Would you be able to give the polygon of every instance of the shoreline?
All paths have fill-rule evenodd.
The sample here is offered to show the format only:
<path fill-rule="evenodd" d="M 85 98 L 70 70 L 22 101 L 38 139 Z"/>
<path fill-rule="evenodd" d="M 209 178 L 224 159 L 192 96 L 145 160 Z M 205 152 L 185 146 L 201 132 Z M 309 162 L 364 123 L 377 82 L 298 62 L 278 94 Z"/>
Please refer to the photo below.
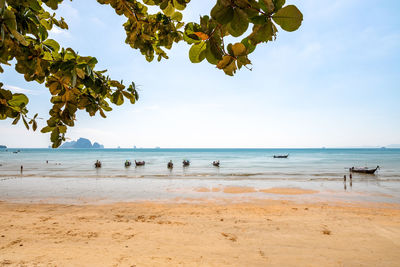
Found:
<path fill-rule="evenodd" d="M 221 180 L 181 179 L 177 178 L 165 179 L 136 179 L 114 178 L 98 178 L 94 179 L 82 178 L 40 178 L 22 177 L 24 178 L 0 180 L 0 200 L 12 201 L 22 203 L 34 203 L 49 202 L 57 204 L 87 204 L 99 202 L 101 204 L 124 202 L 150 201 L 157 202 L 173 202 L 177 199 L 189 202 L 205 200 L 218 200 L 225 199 L 239 202 L 243 199 L 256 200 L 278 200 L 282 199 L 297 200 L 308 202 L 322 201 L 375 202 L 386 202 L 400 204 L 400 194 L 398 182 L 367 182 L 354 180 L 352 184 L 339 181 L 327 181 L 323 182 L 309 181 L 289 181 L 285 180 L 277 181 L 266 180 L 262 181 L 246 180 Z"/>
<path fill-rule="evenodd" d="M 398 266 L 400 258 L 400 205 L 387 203 L 351 203 L 331 201 L 304 203 L 288 200 L 254 200 L 250 199 L 240 202 L 233 202 L 226 199 L 224 204 L 207 200 L 200 203 L 162 203 L 154 202 L 77 205 L 53 204 L 25 204 L 0 201 L 0 266 L 47 265 L 65 266 L 76 265 L 117 266 L 238 266 L 341 266 L 345 265 L 378 266 Z"/>

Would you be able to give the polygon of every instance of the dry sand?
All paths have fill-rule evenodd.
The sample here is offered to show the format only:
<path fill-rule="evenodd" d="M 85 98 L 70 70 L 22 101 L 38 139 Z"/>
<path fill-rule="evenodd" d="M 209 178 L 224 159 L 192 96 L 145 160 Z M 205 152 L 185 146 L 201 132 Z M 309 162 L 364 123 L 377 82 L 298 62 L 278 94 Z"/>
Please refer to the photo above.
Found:
<path fill-rule="evenodd" d="M 0 266 L 400 266 L 400 206 L 387 204 L 308 203 L 304 204 L 278 200 L 263 200 L 250 202 L 234 203 L 229 201 L 216 203 L 206 202 L 185 204 L 181 203 L 132 203 L 95 205 L 15 204 L 0 201 Z"/>

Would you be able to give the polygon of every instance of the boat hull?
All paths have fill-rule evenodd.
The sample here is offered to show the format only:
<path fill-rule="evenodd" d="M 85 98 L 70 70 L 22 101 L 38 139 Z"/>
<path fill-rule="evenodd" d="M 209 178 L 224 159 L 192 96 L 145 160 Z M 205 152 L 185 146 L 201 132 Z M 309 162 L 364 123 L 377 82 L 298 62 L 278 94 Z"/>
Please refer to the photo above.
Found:
<path fill-rule="evenodd" d="M 350 168 L 350 172 L 355 173 L 370 174 L 375 174 L 375 173 L 378 168 L 372 169 L 360 169 Z"/>
<path fill-rule="evenodd" d="M 274 155 L 273 158 L 288 158 L 288 155 Z"/>

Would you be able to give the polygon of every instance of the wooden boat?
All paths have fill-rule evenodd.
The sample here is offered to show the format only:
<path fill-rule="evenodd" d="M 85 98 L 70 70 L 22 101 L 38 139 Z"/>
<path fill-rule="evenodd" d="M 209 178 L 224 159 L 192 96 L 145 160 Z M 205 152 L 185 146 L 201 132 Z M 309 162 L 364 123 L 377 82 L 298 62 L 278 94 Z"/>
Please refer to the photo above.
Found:
<path fill-rule="evenodd" d="M 172 161 L 169 161 L 167 165 L 168 170 L 169 169 L 172 169 L 173 168 L 173 164 Z"/>
<path fill-rule="evenodd" d="M 127 167 L 130 167 L 131 165 L 131 161 L 127 160 L 126 160 L 124 164 L 126 168 Z"/>
<path fill-rule="evenodd" d="M 213 166 L 217 167 L 221 166 L 220 165 L 219 159 L 218 161 L 213 161 L 212 164 Z"/>
<path fill-rule="evenodd" d="M 367 174 L 373 174 L 380 168 L 378 165 L 377 167 L 373 169 L 365 167 L 353 167 L 348 170 L 351 172 Z"/>
<path fill-rule="evenodd" d="M 274 155 L 273 158 L 288 158 L 289 154 L 285 155 Z"/>
<path fill-rule="evenodd" d="M 97 168 L 101 168 L 102 165 L 100 161 L 98 160 L 97 160 L 94 165 L 96 169 Z"/>
<path fill-rule="evenodd" d="M 184 167 L 186 167 L 190 165 L 190 161 L 188 160 L 183 160 L 183 162 L 182 162 Z"/>
<path fill-rule="evenodd" d="M 136 161 L 135 159 L 135 165 L 138 166 L 144 166 L 145 165 L 145 161 Z"/>

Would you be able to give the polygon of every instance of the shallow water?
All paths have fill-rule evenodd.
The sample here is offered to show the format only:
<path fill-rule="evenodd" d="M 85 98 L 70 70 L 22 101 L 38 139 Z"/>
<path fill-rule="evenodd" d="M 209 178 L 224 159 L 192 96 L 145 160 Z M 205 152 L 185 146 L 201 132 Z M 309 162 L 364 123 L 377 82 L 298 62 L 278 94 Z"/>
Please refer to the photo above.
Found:
<path fill-rule="evenodd" d="M 0 199 L 57 199 L 65 201 L 76 199 L 106 199 L 116 201 L 142 200 L 149 199 L 158 200 L 178 198 L 215 198 L 232 196 L 221 193 L 199 193 L 192 189 L 199 187 L 248 186 L 259 189 L 274 187 L 296 187 L 317 190 L 324 193 L 317 196 L 344 199 L 368 199 L 374 201 L 400 202 L 400 149 L 135 149 L 101 149 L 97 150 L 79 149 L 70 150 L 34 149 L 20 149 L 20 153 L 12 153 L 18 149 L 0 150 Z M 376 175 L 353 174 L 353 182 L 351 188 L 349 182 L 343 184 L 343 175 L 349 175 L 348 168 L 354 166 L 382 166 Z M 146 160 L 146 166 L 124 168 L 125 159 L 133 160 Z M 277 197 L 274 195 L 259 193 L 243 194 L 252 197 Z M 273 154 L 289 154 L 289 159 L 274 159 Z M 95 169 L 93 164 L 97 159 L 102 161 L 103 165 L 102 169 Z M 191 163 L 190 167 L 182 168 L 182 159 L 189 159 Z M 165 166 L 170 159 L 175 163 L 172 172 Z M 214 160 L 220 160 L 222 167 L 216 168 L 210 163 Z M 19 172 L 23 164 L 23 174 Z"/>
<path fill-rule="evenodd" d="M 0 177 L 19 176 L 21 164 L 24 166 L 24 176 L 45 177 L 98 177 L 151 178 L 160 178 L 179 177 L 185 179 L 189 178 L 228 179 L 277 179 L 300 180 L 320 180 L 341 179 L 343 175 L 348 173 L 348 168 L 354 166 L 382 166 L 380 170 L 375 177 L 380 180 L 400 180 L 400 149 L 135 149 L 103 149 L 99 150 L 83 149 L 58 150 L 48 149 L 23 149 L 18 153 L 11 153 L 17 149 L 0 150 Z M 123 162 L 127 160 L 146 160 L 146 166 L 125 168 Z M 273 154 L 286 154 L 289 153 L 289 159 L 273 159 Z M 97 159 L 102 161 L 103 165 L 101 169 L 95 169 L 93 164 Z M 190 167 L 182 168 L 182 159 L 189 159 L 191 163 Z M 174 162 L 174 168 L 171 172 L 165 167 L 169 160 Z M 211 163 L 214 160 L 220 160 L 221 168 L 213 167 Z"/>

